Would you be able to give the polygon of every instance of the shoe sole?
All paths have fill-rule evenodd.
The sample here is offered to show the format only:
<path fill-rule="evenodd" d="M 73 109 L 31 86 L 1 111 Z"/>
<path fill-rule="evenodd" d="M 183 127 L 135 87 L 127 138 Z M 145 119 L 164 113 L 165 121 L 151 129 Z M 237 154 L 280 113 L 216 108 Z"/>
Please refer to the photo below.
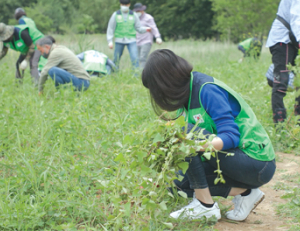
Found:
<path fill-rule="evenodd" d="M 245 221 L 247 218 L 256 207 L 264 200 L 265 196 L 265 194 L 263 194 L 261 198 L 255 203 L 253 208 L 249 213 L 247 217 L 243 220 L 240 221 Z"/>

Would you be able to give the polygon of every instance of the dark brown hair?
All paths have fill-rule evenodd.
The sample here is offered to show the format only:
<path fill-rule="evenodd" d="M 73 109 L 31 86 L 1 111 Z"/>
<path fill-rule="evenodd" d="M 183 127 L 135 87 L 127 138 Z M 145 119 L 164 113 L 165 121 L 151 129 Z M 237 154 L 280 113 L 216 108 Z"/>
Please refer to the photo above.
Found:
<path fill-rule="evenodd" d="M 154 110 L 157 115 L 161 115 L 161 110 L 174 111 L 181 108 L 188 103 L 190 91 L 190 87 L 191 73 L 193 66 L 189 62 L 175 54 L 171 50 L 165 49 L 160 49 L 155 51 L 150 55 L 142 73 L 142 81 L 144 86 L 149 89 L 151 98 L 151 102 Z"/>

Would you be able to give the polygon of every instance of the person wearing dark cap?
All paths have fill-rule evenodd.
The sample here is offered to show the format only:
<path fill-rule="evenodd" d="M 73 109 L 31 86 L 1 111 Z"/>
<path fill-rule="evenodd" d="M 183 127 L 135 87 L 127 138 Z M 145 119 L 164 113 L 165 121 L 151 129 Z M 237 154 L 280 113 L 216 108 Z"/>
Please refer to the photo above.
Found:
<path fill-rule="evenodd" d="M 160 34 L 153 17 L 149 14 L 144 11 L 148 8 L 146 6 L 141 3 L 135 3 L 133 11 L 135 11 L 139 17 L 142 26 L 149 27 L 151 28 L 151 32 L 148 32 L 143 34 L 137 33 L 136 38 L 137 42 L 138 52 L 140 67 L 144 68 L 147 58 L 152 46 L 154 36 L 156 39 L 156 43 L 161 45 L 162 41 Z"/>
<path fill-rule="evenodd" d="M 15 11 L 14 16 L 16 20 L 17 20 L 19 25 L 25 25 L 25 24 L 29 26 L 37 28 L 35 23 L 31 18 L 27 17 L 25 10 L 22 8 L 17 8 Z"/>
<path fill-rule="evenodd" d="M 121 57 L 123 53 L 124 47 L 127 46 L 130 56 L 133 68 L 139 68 L 138 54 L 136 42 L 136 31 L 142 34 L 148 31 L 148 32 L 152 31 L 150 27 L 142 27 L 138 15 L 133 11 L 129 9 L 130 5 L 130 0 L 120 0 L 120 10 L 113 13 L 109 21 L 107 31 L 107 39 L 109 48 L 113 50 L 113 37 L 115 37 L 115 43 L 114 58 L 113 62 L 118 66 Z"/>
<path fill-rule="evenodd" d="M 38 64 L 39 58 L 41 54 L 36 48 L 35 43 L 36 41 L 44 36 L 40 31 L 33 27 L 27 25 L 23 25 L 9 26 L 3 23 L 0 23 L 0 39 L 3 43 L 3 47 L 0 56 L 0 60 L 6 55 L 9 48 L 10 48 L 21 53 L 17 61 L 16 66 L 16 78 L 22 81 L 24 75 L 24 71 L 22 71 L 22 76 L 20 72 L 20 66 L 24 70 L 29 62 L 30 66 L 30 70 L 32 78 L 34 84 L 37 85 L 39 80 Z"/>

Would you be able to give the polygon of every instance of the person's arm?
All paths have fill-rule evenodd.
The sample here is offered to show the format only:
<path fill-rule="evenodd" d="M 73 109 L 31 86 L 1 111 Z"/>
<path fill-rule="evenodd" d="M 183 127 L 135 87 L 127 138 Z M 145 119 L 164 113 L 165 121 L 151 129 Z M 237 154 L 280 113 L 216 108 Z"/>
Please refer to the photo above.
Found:
<path fill-rule="evenodd" d="M 296 38 L 296 39 L 299 43 L 300 39 L 300 5 L 300 1 L 298 0 L 292 0 L 292 1 L 290 9 L 290 23 L 291 29 Z"/>
<path fill-rule="evenodd" d="M 110 66 L 113 71 L 116 71 L 118 68 L 114 63 L 112 60 L 108 59 L 107 58 L 107 63 L 106 64 Z"/>
<path fill-rule="evenodd" d="M 114 12 L 111 17 L 108 24 L 107 31 L 107 39 L 108 43 L 112 43 L 113 41 L 114 34 L 116 26 L 116 12 Z"/>
<path fill-rule="evenodd" d="M 216 150 L 226 150 L 238 147 L 240 139 L 239 127 L 234 120 L 234 112 L 229 102 L 229 95 L 227 91 L 221 88 L 214 84 L 206 84 L 202 89 L 200 97 L 203 106 L 206 111 L 210 116 L 214 122 L 216 126 L 217 132 L 217 137 L 214 138 L 212 142 L 211 142 Z M 240 107 L 238 102 L 234 110 L 240 112 Z"/>
<path fill-rule="evenodd" d="M 35 46 L 32 39 L 29 34 L 28 29 L 21 31 L 21 37 L 26 45 L 26 46 L 30 47 L 29 48 L 26 55 L 26 60 L 29 62 L 30 57 L 32 56 L 35 50 Z"/>
<path fill-rule="evenodd" d="M 155 38 L 160 38 L 161 36 L 158 29 L 153 17 L 152 16 L 150 17 L 148 23 L 149 21 L 149 27 L 151 27 L 151 32 Z"/>
<path fill-rule="evenodd" d="M 142 34 L 148 31 L 149 32 L 152 30 L 148 28 L 151 28 L 149 27 L 145 27 L 141 25 L 140 20 L 137 14 L 134 12 L 135 22 L 135 29 L 138 33 Z"/>
<path fill-rule="evenodd" d="M 38 90 L 39 88 L 39 93 L 41 93 L 43 91 L 44 85 L 46 81 L 48 76 L 48 72 L 51 68 L 59 65 L 62 61 L 61 54 L 55 49 L 53 50 L 52 50 L 48 58 L 47 62 L 42 71 L 40 77 L 39 81 L 39 85 Z"/>
<path fill-rule="evenodd" d="M 3 45 L 0 55 L 0 60 L 4 57 L 5 57 L 8 51 L 8 47 L 7 47 Z"/>

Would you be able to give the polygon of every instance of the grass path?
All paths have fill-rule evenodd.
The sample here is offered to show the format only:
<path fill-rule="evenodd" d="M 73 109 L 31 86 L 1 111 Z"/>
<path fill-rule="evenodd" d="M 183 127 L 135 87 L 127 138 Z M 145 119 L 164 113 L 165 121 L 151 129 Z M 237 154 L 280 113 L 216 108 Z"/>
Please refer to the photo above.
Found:
<path fill-rule="evenodd" d="M 287 217 L 284 217 L 280 214 L 277 213 L 277 207 L 278 205 L 287 203 L 287 200 L 281 198 L 290 191 L 289 190 L 300 186 L 294 179 L 299 177 L 300 171 L 300 157 L 292 154 L 277 153 L 277 167 L 275 175 L 270 183 L 267 184 L 261 188 L 266 195 L 264 200 L 248 217 L 245 222 L 229 223 L 227 219 L 223 218 L 220 222 L 218 222 L 214 228 L 220 231 L 235 231 L 240 230 L 244 231 L 253 230 L 257 231 L 276 230 L 287 230 L 290 228 L 292 220 Z M 300 227 L 300 223 L 298 224 L 292 224 Z"/>

